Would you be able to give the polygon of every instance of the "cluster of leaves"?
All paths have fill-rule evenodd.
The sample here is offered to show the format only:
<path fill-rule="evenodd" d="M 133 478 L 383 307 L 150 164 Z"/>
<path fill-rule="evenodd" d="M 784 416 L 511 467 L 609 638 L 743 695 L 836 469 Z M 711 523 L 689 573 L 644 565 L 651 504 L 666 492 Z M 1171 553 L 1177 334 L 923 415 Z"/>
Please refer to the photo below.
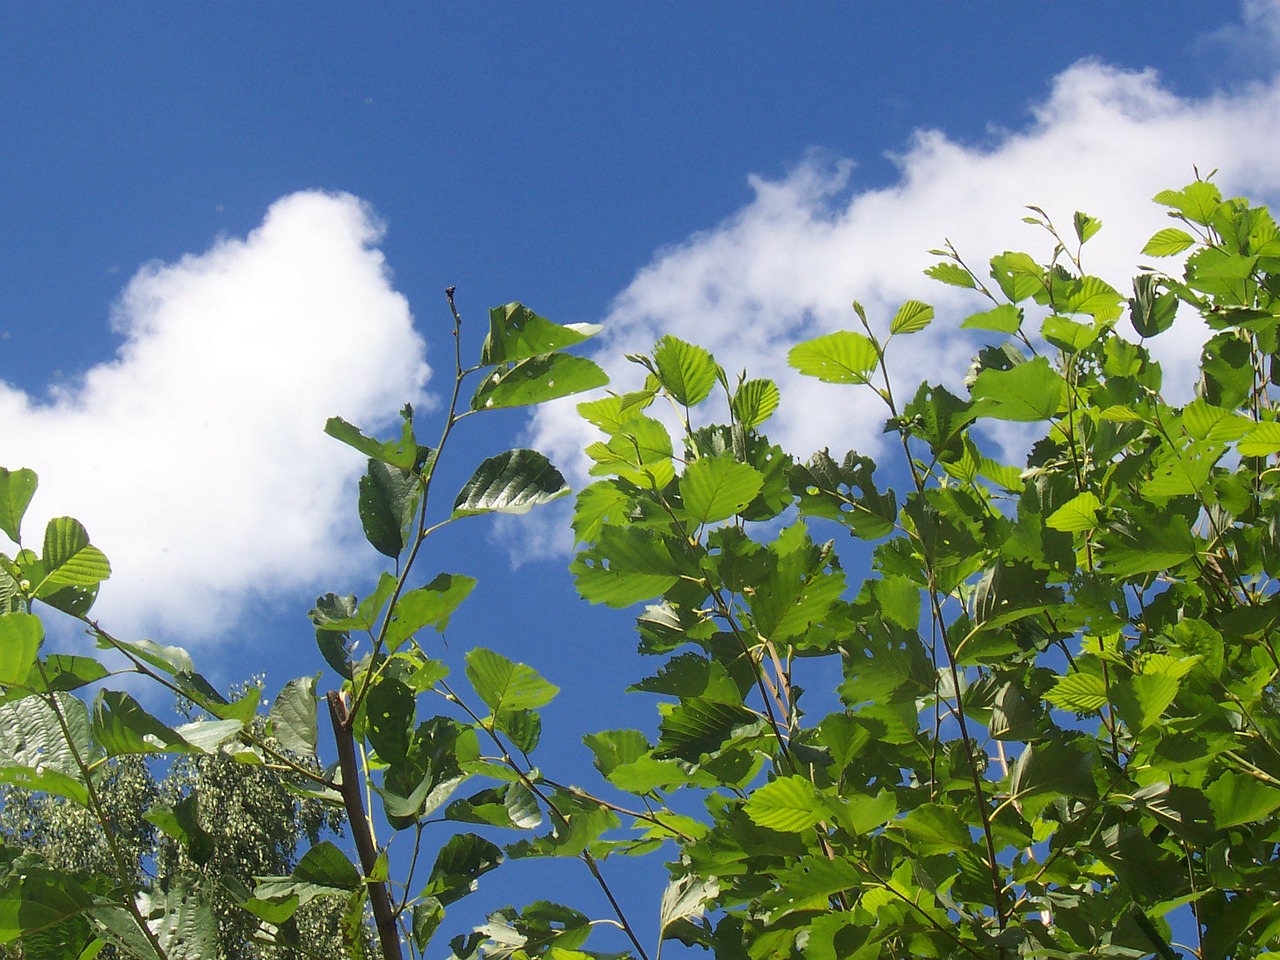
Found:
<path fill-rule="evenodd" d="M 911 299 L 880 332 L 857 303 L 859 326 L 797 344 L 788 359 L 800 373 L 873 395 L 901 452 L 887 485 L 868 456 L 820 452 L 801 463 L 762 432 L 783 398 L 773 381 L 729 377 L 706 350 L 668 335 L 635 361 L 647 371 L 643 388 L 579 405 L 602 438 L 587 448 L 595 480 L 576 497 L 574 579 L 583 598 L 618 608 L 647 604 L 637 622 L 641 650 L 662 664 L 631 690 L 660 696 L 655 738 L 633 728 L 586 735 L 608 798 L 559 783 L 532 761 L 555 686 L 531 667 L 479 646 L 465 653 L 465 684 L 425 647 L 476 585 L 467 574 L 418 575 L 420 547 L 440 527 L 480 514 L 521 512 L 569 492 L 562 476 L 536 451 L 511 450 L 484 461 L 441 516 L 428 508 L 436 468 L 454 427 L 474 414 L 544 402 L 605 384 L 596 364 L 567 352 L 594 330 L 553 324 L 515 303 L 494 310 L 478 365 L 463 367 L 455 309 L 455 384 L 436 447 L 420 444 L 407 406 L 398 438 L 382 442 L 335 417 L 326 430 L 368 458 L 357 507 L 369 543 L 391 563 L 367 596 L 325 594 L 310 613 L 319 650 L 338 683 L 321 697 L 318 674 L 290 680 L 260 717 L 258 689 L 222 697 L 178 648 L 118 639 L 86 616 L 109 566 L 74 519 L 51 521 L 42 548 L 0 559 L 0 783 L 49 796 L 109 826 L 112 771 L 158 756 L 267 770 L 297 796 L 344 811 L 356 856 L 323 838 L 285 867 L 249 863 L 232 899 L 255 943 L 327 950 L 297 938 L 299 911 L 328 902 L 347 956 L 425 954 L 450 907 L 507 858 L 577 858 L 611 907 L 604 921 L 549 900 L 493 912 L 477 930 L 450 940 L 451 960 L 584 960 L 589 933 L 602 921 L 620 930 L 640 960 L 651 954 L 603 870 L 611 854 L 673 853 L 653 953 L 674 941 L 728 960 L 960 957 L 1280 957 L 1280 719 L 1277 715 L 1280 431 L 1280 233 L 1268 213 L 1200 181 L 1157 197 L 1178 223 L 1150 239 L 1147 256 L 1188 255 L 1178 278 L 1144 267 L 1129 298 L 1082 268 L 1081 250 L 1102 224 L 1077 213 L 1068 239 L 1035 207 L 1031 217 L 1055 242 L 1049 261 L 1005 251 L 981 277 L 948 245 L 928 275 L 987 299 L 961 326 L 996 335 L 972 363 L 963 393 L 925 383 L 904 403 L 888 373 L 889 352 L 933 323 L 933 308 Z M 182 870 L 157 883 L 126 831 L 105 830 L 97 857 L 75 874 L 30 849 L 0 848 L 0 945 L 21 938 L 27 957 L 88 958 L 105 949 L 147 959 L 216 956 L 215 899 L 206 875 Z M 203 711 L 189 723 L 167 726 L 125 692 L 100 688 L 89 705 L 75 691 L 110 678 L 96 657 L 42 653 L 37 601 L 82 620 L 101 647 Z M 1210 324 L 1193 400 L 1170 403 L 1145 341 L 1168 331 L 1181 310 Z M 182 797 L 157 797 L 146 815 L 191 862 L 222 850 L 202 809 Z M 0 529 L 18 543 L 35 476 L 0 470 Z M 1025 462 L 1005 463 L 987 429 L 1014 422 L 1031 438 Z M 850 583 L 837 546 L 852 537 L 871 573 Z M 327 715 L 336 761 L 321 762 L 321 714 Z M 1126 315 L 1138 342 L 1116 332 Z M 480 377 L 464 408 L 462 386 Z"/>
<path fill-rule="evenodd" d="M 975 358 L 963 397 L 926 383 L 904 404 L 895 394 L 885 361 L 897 341 L 931 324 L 932 307 L 909 300 L 879 336 L 857 303 L 861 331 L 840 331 L 795 346 L 788 361 L 803 374 L 877 395 L 902 451 L 898 492 L 880 486 L 873 461 L 853 453 L 794 462 L 759 431 L 779 400 L 773 383 L 729 380 L 707 351 L 667 336 L 641 362 L 649 373 L 642 390 L 579 406 L 607 438 L 588 449 L 600 478 L 577 498 L 577 587 L 586 599 L 619 607 L 650 602 L 638 620 L 641 651 L 665 658 L 658 672 L 631 689 L 664 695 L 655 744 L 635 729 L 589 736 L 600 771 L 618 788 L 638 794 L 680 841 L 673 883 L 700 895 L 711 915 L 670 925 L 664 933 L 727 958 L 998 957 L 1261 957 L 1280 944 L 1280 722 L 1277 711 L 1280 515 L 1276 387 L 1280 377 L 1280 232 L 1268 213 L 1200 181 L 1156 197 L 1180 224 L 1156 233 L 1143 253 L 1164 257 L 1190 250 L 1181 279 L 1144 269 L 1130 299 L 1081 268 L 1080 250 L 1102 224 L 1079 213 L 1068 241 L 1036 207 L 1029 218 L 1053 237 L 1050 262 L 1006 251 L 981 278 L 949 246 L 928 274 L 988 299 L 962 326 L 1002 336 Z M 1167 331 L 1180 310 L 1202 316 L 1212 329 L 1192 401 L 1170 404 L 1144 341 Z M 1002 463 L 982 427 L 1006 421 L 1035 433 L 1025 465 Z M 871 576 L 850 586 L 830 534 L 839 530 L 871 542 Z M 837 678 L 835 709 L 814 720 L 801 707 L 801 678 Z M 667 399 L 684 427 L 681 451 L 649 408 Z M 705 818 L 679 817 L 673 798 L 691 789 L 703 798 Z M 719 386 L 728 422 L 693 423 Z M 1115 331 L 1126 312 L 1139 342 Z"/>

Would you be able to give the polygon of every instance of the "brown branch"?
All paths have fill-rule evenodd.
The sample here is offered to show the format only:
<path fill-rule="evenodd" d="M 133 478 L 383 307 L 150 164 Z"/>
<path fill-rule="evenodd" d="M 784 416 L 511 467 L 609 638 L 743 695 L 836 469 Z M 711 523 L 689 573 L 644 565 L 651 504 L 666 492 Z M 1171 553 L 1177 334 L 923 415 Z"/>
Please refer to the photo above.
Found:
<path fill-rule="evenodd" d="M 342 694 L 338 691 L 329 691 L 326 697 L 337 749 L 342 782 L 339 787 L 367 886 L 384 960 L 402 960 L 403 955 L 395 911 L 386 882 L 372 879 L 378 855 L 362 800 L 350 720 Z"/>

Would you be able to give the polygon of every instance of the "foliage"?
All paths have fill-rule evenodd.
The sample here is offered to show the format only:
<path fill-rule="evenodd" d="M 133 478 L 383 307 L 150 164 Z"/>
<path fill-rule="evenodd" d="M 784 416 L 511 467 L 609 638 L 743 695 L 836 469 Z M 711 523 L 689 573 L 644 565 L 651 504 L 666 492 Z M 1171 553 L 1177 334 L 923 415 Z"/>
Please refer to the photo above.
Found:
<path fill-rule="evenodd" d="M 579 496 L 574 528 L 585 545 L 573 567 L 583 597 L 618 607 L 654 600 L 637 620 L 642 651 L 665 658 L 657 674 L 632 688 L 665 695 L 656 744 L 635 730 L 598 734 L 590 741 L 605 776 L 668 818 L 676 791 L 700 790 L 709 815 L 681 841 L 674 882 L 699 891 L 716 918 L 670 925 L 665 934 L 726 957 L 892 957 L 1261 956 L 1280 943 L 1280 872 L 1274 855 L 1280 820 L 1280 732 L 1276 693 L 1280 506 L 1275 384 L 1280 383 L 1280 234 L 1268 213 L 1201 181 L 1156 197 L 1180 224 L 1155 235 L 1144 252 L 1157 257 L 1192 249 L 1180 279 L 1149 270 L 1135 279 L 1132 299 L 1083 271 L 1079 251 L 1102 224 L 1082 213 L 1065 239 L 1037 207 L 1029 218 L 1055 241 L 1050 263 L 1013 251 L 992 258 L 989 285 L 949 245 L 929 274 L 989 300 L 962 325 L 1005 335 L 976 356 L 962 395 L 929 383 L 904 402 L 886 366 L 898 339 L 926 329 L 934 311 L 908 300 L 880 335 L 856 302 L 861 331 L 838 331 L 795 346 L 788 359 L 801 373 L 873 394 L 902 450 L 899 490 L 883 488 L 868 457 L 821 452 L 798 464 L 761 435 L 746 381 L 733 386 L 706 352 L 660 340 L 643 391 L 581 408 L 609 438 L 589 450 L 601 479 Z M 1168 330 L 1178 310 L 1198 312 L 1211 328 L 1194 399 L 1182 406 L 1167 401 L 1145 341 Z M 720 382 L 728 422 L 699 425 L 690 419 L 687 382 Z M 1036 431 L 1024 466 L 1003 462 L 987 428 L 1012 420 Z M 874 544 L 868 578 L 850 585 L 833 539 L 841 531 Z M 680 453 L 649 440 L 665 433 L 647 410 L 665 395 L 684 424 Z M 838 677 L 835 703 L 821 691 L 803 702 L 831 712 L 814 721 L 802 705 L 801 679 Z M 1127 309 L 1138 343 L 1115 332 Z M 1176 915 L 1189 944 L 1172 944 Z"/>
<path fill-rule="evenodd" d="M 997 254 L 982 277 L 948 244 L 928 275 L 987 299 L 961 326 L 993 335 L 960 387 L 925 383 L 906 400 L 889 374 L 889 355 L 935 320 L 931 306 L 913 299 L 879 323 L 854 304 L 859 327 L 799 343 L 789 355 L 796 370 L 881 403 L 901 461 L 882 468 L 858 452 L 796 460 L 761 432 L 783 399 L 773 382 L 729 377 L 706 350 L 668 335 L 635 361 L 647 371 L 642 389 L 579 405 L 602 437 L 586 449 L 596 480 L 576 497 L 574 579 L 583 598 L 620 609 L 646 603 L 637 621 L 640 649 L 660 662 L 632 691 L 659 696 L 656 731 L 607 730 L 584 737 L 605 782 L 596 795 L 558 782 L 534 763 L 543 708 L 559 691 L 533 668 L 477 646 L 459 680 L 423 646 L 475 586 L 464 573 L 418 574 L 420 546 L 439 527 L 483 513 L 518 513 L 568 492 L 558 472 L 535 451 L 507 451 L 482 463 L 442 516 L 427 509 L 434 470 L 456 425 L 491 409 L 533 404 L 601 385 L 599 368 L 567 352 L 593 331 L 556 325 L 515 304 L 493 311 L 479 365 L 456 364 L 455 386 L 436 447 L 421 446 L 409 407 L 397 439 L 379 441 L 336 418 L 327 431 L 369 458 L 358 507 L 370 545 L 394 562 L 366 597 L 326 594 L 311 613 L 320 652 L 341 683 L 321 698 L 314 675 L 289 682 L 256 726 L 257 697 L 221 698 L 179 649 L 114 638 L 86 615 L 108 563 L 73 519 L 53 520 L 42 547 L 2 561 L 0 780 L 62 797 L 105 823 L 103 773 L 119 755 L 223 756 L 280 771 L 297 791 L 344 808 L 357 856 L 320 840 L 285 874 L 247 879 L 240 903 L 270 940 L 302 906 L 326 897 L 342 908 L 346 953 L 360 956 L 366 903 L 384 955 L 425 954 L 450 907 L 507 858 L 575 857 L 602 890 L 634 954 L 647 960 L 673 941 L 725 958 L 1020 957 L 1269 957 L 1280 947 L 1280 735 L 1276 696 L 1280 553 L 1279 450 L 1280 234 L 1268 213 L 1201 180 L 1157 197 L 1178 224 L 1154 235 L 1144 254 L 1187 257 L 1178 277 L 1144 268 L 1128 297 L 1083 269 L 1081 250 L 1102 224 L 1077 213 L 1066 237 L 1035 207 L 1028 218 L 1054 241 L 1047 264 L 1019 251 Z M 0 936 L 57 957 L 90 956 L 103 943 L 135 956 L 198 957 L 213 940 L 209 890 L 198 880 L 142 885 L 108 831 L 109 860 L 84 879 L 9 849 L 0 883 Z M 42 653 L 34 600 L 76 616 L 139 672 L 193 700 L 209 718 L 170 728 L 121 691 L 99 690 L 91 707 L 71 693 L 107 675 L 96 659 Z M 477 931 L 450 940 L 451 957 L 579 959 L 597 921 L 571 906 L 540 901 L 495 911 Z M 1169 399 L 1146 342 L 1167 332 L 1181 310 L 1210 325 L 1193 399 Z M 658 918 L 639 926 L 605 877 L 606 858 L 656 850 L 673 858 Z M 0 472 L 0 528 L 16 540 L 35 475 Z M 1029 442 L 1014 464 L 991 438 L 1012 422 Z M 326 769 L 293 758 L 320 753 L 322 702 L 337 759 Z M 839 546 L 869 552 L 867 577 L 849 576 Z M 192 856 L 200 831 L 174 817 L 174 831 Z M 403 876 L 391 855 L 406 840 L 414 852 Z M 472 373 L 481 377 L 466 405 L 460 388 Z M 1116 332 L 1126 313 L 1137 342 Z"/>

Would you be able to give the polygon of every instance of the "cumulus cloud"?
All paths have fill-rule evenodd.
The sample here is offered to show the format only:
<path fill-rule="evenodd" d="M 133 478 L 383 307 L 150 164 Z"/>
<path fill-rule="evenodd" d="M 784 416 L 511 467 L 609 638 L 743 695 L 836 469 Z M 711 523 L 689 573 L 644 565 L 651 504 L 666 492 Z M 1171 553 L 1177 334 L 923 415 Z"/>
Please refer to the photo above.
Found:
<path fill-rule="evenodd" d="M 1280 196 L 1280 127 L 1280 83 L 1272 79 L 1202 98 L 1178 97 L 1153 70 L 1130 70 L 1087 59 L 1055 76 L 1047 96 L 1031 105 L 1030 122 L 1018 129 L 992 128 L 980 147 L 959 142 L 942 130 L 919 130 L 897 157 L 897 180 L 882 189 L 849 190 L 853 161 L 813 151 L 780 180 L 751 177 L 755 199 L 720 224 L 659 253 L 612 302 L 597 351 L 619 390 L 637 387 L 642 372 L 622 359 L 625 353 L 645 350 L 666 332 L 708 346 L 731 374 L 743 369 L 780 380 L 784 400 L 769 435 L 800 456 L 824 446 L 879 452 L 884 411 L 868 394 L 800 378 L 786 368 L 786 351 L 798 340 L 857 325 L 849 303 L 859 299 L 882 331 L 904 299 L 925 299 L 938 307 L 939 318 L 927 332 L 893 345 L 889 364 L 903 388 L 927 379 L 954 383 L 964 376 L 975 342 L 958 331 L 958 320 L 981 306 L 971 295 L 927 280 L 921 270 L 938 259 L 926 253 L 948 238 L 981 275 L 990 255 L 1017 248 L 1047 259 L 1053 246 L 1046 233 L 1020 222 L 1029 203 L 1041 206 L 1068 236 L 1073 212 L 1080 209 L 1104 220 L 1104 230 L 1085 248 L 1084 267 L 1127 292 L 1145 240 L 1170 221 L 1149 199 L 1161 189 L 1182 187 L 1193 178 L 1195 164 L 1227 193 L 1266 202 Z M 567 402 L 541 411 L 530 425 L 530 442 L 583 473 L 582 445 L 591 438 Z M 1166 368 L 1166 382 L 1187 383 L 1204 337 L 1197 323 L 1183 323 L 1152 345 Z M 1252 3 L 1247 12 L 1256 29 L 1280 23 L 1277 3 Z M 520 546 L 521 553 L 547 549 L 546 537 Z"/>
<path fill-rule="evenodd" d="M 112 561 L 115 570 L 94 611 L 121 631 L 167 630 L 180 642 L 228 635 L 248 602 L 284 590 L 316 587 L 342 575 L 368 551 L 350 547 L 360 535 L 351 511 L 351 483 L 363 460 L 321 432 L 327 417 L 337 414 L 366 426 L 420 397 L 429 373 L 406 300 L 393 289 L 378 243 L 383 227 L 367 207 L 351 195 L 302 192 L 278 200 L 247 238 L 218 240 L 207 252 L 142 268 L 123 291 L 111 321 L 124 340 L 113 360 L 89 369 L 79 381 L 38 399 L 0 382 L 0 422 L 5 423 L 4 466 L 29 466 L 38 472 L 41 486 L 24 525 L 24 537 L 38 547 L 43 523 L 52 515 L 75 515 Z"/>

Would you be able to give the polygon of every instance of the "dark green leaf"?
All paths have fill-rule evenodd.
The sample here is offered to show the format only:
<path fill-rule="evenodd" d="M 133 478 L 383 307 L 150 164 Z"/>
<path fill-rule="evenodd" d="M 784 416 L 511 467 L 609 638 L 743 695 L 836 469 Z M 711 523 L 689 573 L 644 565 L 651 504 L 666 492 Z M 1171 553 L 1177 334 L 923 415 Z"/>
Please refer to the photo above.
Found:
<path fill-rule="evenodd" d="M 458 517 L 494 512 L 521 515 L 537 505 L 552 501 L 569 493 L 570 489 L 563 477 L 541 453 L 526 449 L 514 449 L 485 460 L 462 489 L 454 503 L 453 516 Z"/>

